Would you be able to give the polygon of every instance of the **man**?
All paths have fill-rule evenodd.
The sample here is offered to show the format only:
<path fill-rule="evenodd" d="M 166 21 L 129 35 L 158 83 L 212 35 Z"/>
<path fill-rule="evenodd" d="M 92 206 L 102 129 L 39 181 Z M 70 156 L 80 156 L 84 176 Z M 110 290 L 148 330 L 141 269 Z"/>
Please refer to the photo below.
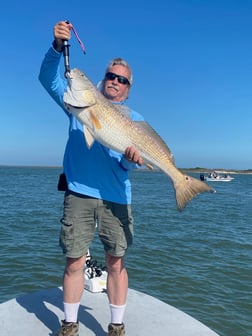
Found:
<path fill-rule="evenodd" d="M 94 235 L 95 228 L 97 223 L 99 236 L 103 244 L 104 248 L 108 273 L 107 282 L 107 290 L 111 314 L 111 321 L 108 327 L 108 336 L 125 335 L 125 329 L 123 320 L 126 304 L 128 285 L 128 277 L 124 262 L 124 256 L 127 249 L 132 244 L 133 234 L 133 221 L 131 213 L 131 187 L 128 175 L 130 170 L 136 168 L 143 163 L 138 151 L 132 147 L 127 148 L 124 155 L 118 153 L 95 142 L 90 149 L 86 145 L 83 133 L 83 126 L 76 120 L 74 116 L 66 111 L 63 104 L 63 95 L 66 88 L 66 81 L 60 74 L 60 65 L 62 57 L 63 40 L 70 40 L 71 24 L 61 21 L 54 26 L 54 42 L 46 54 L 41 66 L 39 77 L 41 83 L 55 101 L 61 106 L 68 117 L 70 122 L 69 135 L 64 156 L 63 167 L 67 182 L 67 189 L 65 193 L 63 217 L 61 221 L 60 245 L 66 256 L 66 265 L 63 280 L 63 294 L 65 318 L 57 336 L 79 336 L 78 311 L 84 287 L 84 275 L 83 270 L 88 249 Z M 129 65 L 122 58 L 112 59 L 107 68 L 101 84 L 101 92 L 113 103 L 123 105 L 128 96 L 132 83 L 132 74 Z M 129 114 L 132 120 L 144 120 L 141 115 L 129 109 Z"/>

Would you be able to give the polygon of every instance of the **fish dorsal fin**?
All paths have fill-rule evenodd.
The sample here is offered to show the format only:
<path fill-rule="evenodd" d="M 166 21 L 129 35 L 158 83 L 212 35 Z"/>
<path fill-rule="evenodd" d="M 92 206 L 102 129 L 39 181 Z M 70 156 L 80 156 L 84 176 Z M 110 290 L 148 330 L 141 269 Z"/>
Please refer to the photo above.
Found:
<path fill-rule="evenodd" d="M 147 133 L 151 135 L 151 137 L 158 141 L 162 146 L 163 148 L 169 151 L 170 154 L 171 152 L 164 140 L 163 140 L 159 135 L 147 122 L 143 121 L 134 121 L 134 123 L 145 130 L 146 132 Z"/>
<path fill-rule="evenodd" d="M 89 149 L 91 148 L 94 142 L 94 138 L 93 135 L 92 135 L 87 127 L 83 127 L 83 131 L 85 140 L 88 148 Z"/>
<path fill-rule="evenodd" d="M 101 129 L 102 127 L 100 122 L 95 112 L 94 111 L 90 111 L 90 120 L 93 126 L 97 129 Z"/>

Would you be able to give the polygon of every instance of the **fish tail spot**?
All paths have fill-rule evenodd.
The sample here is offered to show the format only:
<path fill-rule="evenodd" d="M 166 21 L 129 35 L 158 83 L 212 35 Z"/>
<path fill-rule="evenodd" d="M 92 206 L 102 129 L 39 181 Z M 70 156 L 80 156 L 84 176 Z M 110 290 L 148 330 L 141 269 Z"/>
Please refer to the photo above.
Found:
<path fill-rule="evenodd" d="M 186 175 L 184 175 L 182 181 L 174 185 L 175 194 L 176 198 L 177 206 L 178 210 L 181 211 L 184 209 L 188 202 L 199 194 L 205 192 L 210 192 L 214 194 L 215 190 L 205 183 L 190 176 Z"/>

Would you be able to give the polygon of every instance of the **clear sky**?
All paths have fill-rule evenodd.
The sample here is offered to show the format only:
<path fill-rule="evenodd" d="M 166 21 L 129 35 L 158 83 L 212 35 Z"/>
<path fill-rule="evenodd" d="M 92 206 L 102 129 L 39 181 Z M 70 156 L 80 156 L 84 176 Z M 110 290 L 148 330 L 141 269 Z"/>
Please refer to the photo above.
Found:
<path fill-rule="evenodd" d="M 38 80 L 38 74 L 41 62 L 53 39 L 53 27 L 56 22 L 67 19 L 73 23 L 86 47 L 88 53 L 84 56 L 76 39 L 72 35 L 70 51 L 70 66 L 82 69 L 95 84 L 102 78 L 106 66 L 111 58 L 122 57 L 129 62 L 133 70 L 134 82 L 128 102 L 129 106 L 142 114 L 167 143 L 174 155 L 177 167 L 184 168 L 196 167 L 238 169 L 252 169 L 252 0 L 162 0 L 148 1 L 144 0 L 110 1 L 99 0 L 91 1 L 67 0 L 19 1 L 4 1 L 1 5 L 1 85 L 0 96 L 1 108 L 0 121 L 1 125 L 0 138 L 0 164 L 9 165 L 61 165 L 68 131 L 68 120 L 63 112 L 43 89 Z"/>

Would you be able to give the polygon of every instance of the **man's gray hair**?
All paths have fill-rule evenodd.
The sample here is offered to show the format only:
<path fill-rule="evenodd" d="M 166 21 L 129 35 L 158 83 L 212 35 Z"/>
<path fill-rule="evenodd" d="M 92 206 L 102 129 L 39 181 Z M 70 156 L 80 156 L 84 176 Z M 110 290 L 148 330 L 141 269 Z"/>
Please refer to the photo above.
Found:
<path fill-rule="evenodd" d="M 115 58 L 111 60 L 108 65 L 106 69 L 105 74 L 108 72 L 109 72 L 110 68 L 115 65 L 121 65 L 125 67 L 129 70 L 130 76 L 130 78 L 128 78 L 131 86 L 133 82 L 133 75 L 131 69 L 129 65 L 124 59 L 120 58 Z"/>

